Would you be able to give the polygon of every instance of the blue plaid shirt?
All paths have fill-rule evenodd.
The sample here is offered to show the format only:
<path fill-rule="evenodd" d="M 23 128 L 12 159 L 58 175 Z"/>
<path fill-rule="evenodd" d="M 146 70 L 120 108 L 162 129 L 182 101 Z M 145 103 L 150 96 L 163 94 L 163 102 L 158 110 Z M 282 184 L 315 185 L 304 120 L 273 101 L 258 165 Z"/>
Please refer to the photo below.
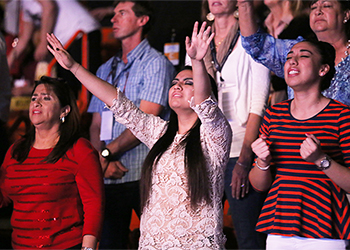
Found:
<path fill-rule="evenodd" d="M 175 74 L 174 66 L 161 54 L 150 46 L 146 38 L 127 55 L 127 64 L 124 63 L 118 54 L 110 59 L 99 68 L 97 72 L 97 76 L 102 79 L 107 81 L 120 89 L 138 108 L 142 99 L 143 100 L 159 104 L 165 107 L 168 107 L 168 91 L 170 87 L 170 83 Z M 124 166 L 130 170 L 120 179 L 105 179 L 105 184 L 116 184 L 136 181 L 140 179 L 141 169 L 144 160 L 149 150 L 144 144 L 139 144 L 138 146 L 122 154 L 119 159 Z M 89 113 L 99 112 L 101 116 L 103 111 L 109 111 L 105 104 L 93 95 L 88 110 Z M 115 139 L 126 129 L 125 126 L 113 120 L 112 138 Z M 169 109 L 165 109 L 168 110 L 162 114 L 163 119 L 168 113 Z M 109 140 L 104 142 L 108 144 L 113 140 Z"/>

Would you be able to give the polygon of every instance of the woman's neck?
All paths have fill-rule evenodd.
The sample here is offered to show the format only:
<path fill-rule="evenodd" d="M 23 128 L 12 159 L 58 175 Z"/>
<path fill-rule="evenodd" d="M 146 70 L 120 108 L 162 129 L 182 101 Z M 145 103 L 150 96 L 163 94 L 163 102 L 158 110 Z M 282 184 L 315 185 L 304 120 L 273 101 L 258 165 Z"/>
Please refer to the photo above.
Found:
<path fill-rule="evenodd" d="M 193 126 L 197 120 L 198 118 L 197 114 L 193 111 L 191 113 L 183 114 L 178 114 L 178 133 L 181 134 L 186 134 Z"/>
<path fill-rule="evenodd" d="M 311 94 L 309 90 L 309 92 L 295 92 L 294 95 L 294 99 L 291 104 L 291 114 L 296 118 L 302 120 L 308 119 L 314 116 L 324 109 L 328 104 L 329 103 L 329 99 L 325 97 L 318 91 L 311 92 Z"/>
<path fill-rule="evenodd" d="M 239 21 L 232 15 L 234 14 L 229 14 L 231 15 L 221 15 L 215 16 L 214 26 L 215 28 L 215 39 L 224 39 L 227 35 L 234 24 Z"/>
<path fill-rule="evenodd" d="M 58 130 L 40 130 L 36 129 L 35 135 L 35 139 L 33 145 L 34 148 L 41 149 L 49 149 L 54 147 L 57 143 L 60 137 Z"/>
<path fill-rule="evenodd" d="M 347 55 L 345 54 L 350 52 L 348 48 L 347 50 L 348 41 L 344 32 L 343 33 L 329 32 L 318 32 L 316 34 L 319 41 L 322 41 L 330 43 L 334 48 L 336 52 L 335 65 L 336 65 L 342 61 Z"/>

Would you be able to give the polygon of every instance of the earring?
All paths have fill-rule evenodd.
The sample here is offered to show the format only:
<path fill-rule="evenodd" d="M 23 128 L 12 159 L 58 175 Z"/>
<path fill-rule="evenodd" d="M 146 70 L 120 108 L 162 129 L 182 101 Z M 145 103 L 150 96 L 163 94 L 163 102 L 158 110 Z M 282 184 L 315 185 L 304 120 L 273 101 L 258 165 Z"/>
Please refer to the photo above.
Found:
<path fill-rule="evenodd" d="M 209 21 L 214 21 L 215 17 L 215 15 L 210 12 L 206 15 L 206 19 Z"/>
<path fill-rule="evenodd" d="M 348 22 L 348 19 L 344 18 L 343 22 L 344 24 Z"/>
<path fill-rule="evenodd" d="M 65 122 L 65 116 L 62 116 L 60 119 L 62 124 L 63 123 Z"/>
<path fill-rule="evenodd" d="M 239 19 L 239 13 L 238 9 L 234 11 L 233 16 L 237 19 Z"/>

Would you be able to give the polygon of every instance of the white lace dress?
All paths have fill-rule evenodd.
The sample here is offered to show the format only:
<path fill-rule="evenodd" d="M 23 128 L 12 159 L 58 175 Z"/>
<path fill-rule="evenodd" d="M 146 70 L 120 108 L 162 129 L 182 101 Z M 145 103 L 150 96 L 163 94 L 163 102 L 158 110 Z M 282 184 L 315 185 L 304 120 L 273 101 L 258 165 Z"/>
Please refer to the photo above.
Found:
<path fill-rule="evenodd" d="M 230 126 L 215 102 L 210 98 L 196 106 L 191 105 L 201 120 L 201 143 L 207 166 L 212 187 L 211 194 L 211 204 L 201 204 L 195 212 L 191 208 L 188 193 L 188 185 L 184 165 L 184 148 L 176 147 L 185 136 L 177 134 L 172 144 L 153 169 L 152 186 L 149 202 L 142 212 L 140 228 L 141 234 L 138 249 L 223 249 L 226 240 L 223 234 L 223 222 L 222 199 L 224 187 L 224 173 L 229 156 L 232 133 Z M 116 121 L 125 124 L 134 134 L 137 138 L 151 148 L 164 133 L 167 127 L 167 122 L 156 116 L 145 114 L 136 107 L 118 91 L 118 97 L 110 108 L 114 112 Z"/>

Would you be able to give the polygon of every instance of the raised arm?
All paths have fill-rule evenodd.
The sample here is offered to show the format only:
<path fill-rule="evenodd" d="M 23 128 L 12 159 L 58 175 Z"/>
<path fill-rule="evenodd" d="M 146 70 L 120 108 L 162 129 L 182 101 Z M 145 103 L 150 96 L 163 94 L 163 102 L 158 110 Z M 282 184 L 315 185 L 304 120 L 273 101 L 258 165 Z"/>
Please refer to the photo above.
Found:
<path fill-rule="evenodd" d="M 258 27 L 255 16 L 254 11 L 253 1 L 251 0 L 237 0 L 237 4 L 239 12 L 240 30 L 242 36 L 249 36 L 254 34 L 258 31 Z"/>
<path fill-rule="evenodd" d="M 191 59 L 192 65 L 193 78 L 194 86 L 194 104 L 200 104 L 211 95 L 211 89 L 210 80 L 207 72 L 205 66 L 203 59 L 206 53 L 211 41 L 214 37 L 214 33 L 210 34 L 210 26 L 205 29 L 206 25 L 204 21 L 198 33 L 198 22 L 195 22 L 191 39 L 188 37 L 186 37 L 186 49 L 187 53 Z"/>
<path fill-rule="evenodd" d="M 80 82 L 93 94 L 99 99 L 101 100 L 109 106 L 111 106 L 113 99 L 117 98 L 117 94 L 114 86 L 113 86 L 99 78 L 84 68 L 73 59 L 70 55 L 63 47 L 59 40 L 55 36 L 54 34 L 47 34 L 47 40 L 49 44 L 47 47 L 48 49 L 53 55 L 59 64 L 64 68 L 71 71 Z"/>

